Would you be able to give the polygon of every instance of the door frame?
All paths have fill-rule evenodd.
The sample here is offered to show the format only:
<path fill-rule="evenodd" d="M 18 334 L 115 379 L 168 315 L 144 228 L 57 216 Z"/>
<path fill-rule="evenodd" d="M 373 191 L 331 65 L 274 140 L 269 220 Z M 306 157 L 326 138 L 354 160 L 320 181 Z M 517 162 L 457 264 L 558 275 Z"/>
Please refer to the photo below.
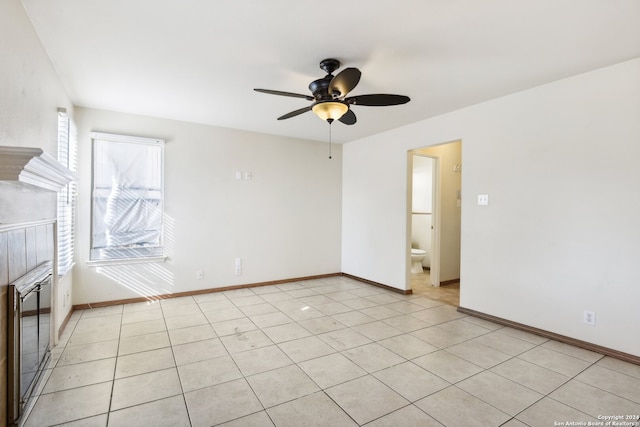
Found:
<path fill-rule="evenodd" d="M 431 286 L 440 287 L 440 271 L 441 223 L 440 219 L 441 211 L 441 201 L 440 157 L 429 155 L 419 152 L 420 148 L 408 151 L 408 167 L 409 171 L 408 176 L 408 204 L 407 202 L 408 227 L 407 240 L 408 252 L 407 273 L 408 281 L 410 284 L 411 266 L 411 248 L 412 226 L 412 219 L 413 211 L 412 207 L 413 183 L 413 157 L 418 156 L 432 159 L 432 195 L 431 226 L 430 265 L 430 276 Z"/>
<path fill-rule="evenodd" d="M 440 279 L 441 267 L 440 263 L 441 257 L 441 176 L 440 172 L 441 164 L 441 160 L 439 157 L 427 156 L 433 158 L 432 177 L 432 213 L 431 254 L 431 259 L 430 278 L 432 286 L 440 287 Z"/>
<path fill-rule="evenodd" d="M 407 236 L 406 245 L 407 261 L 406 288 L 411 289 L 410 253 L 411 245 L 413 178 L 413 162 L 414 156 L 431 157 L 434 161 L 433 165 L 432 210 L 432 236 L 430 281 L 432 286 L 441 286 L 454 280 L 443 280 L 443 274 L 449 275 L 449 269 L 454 268 L 460 269 L 460 264 L 456 267 L 454 263 L 457 257 L 461 263 L 462 241 L 461 227 L 459 231 L 460 240 L 457 255 L 453 254 L 454 247 L 449 247 L 455 241 L 443 240 L 449 239 L 450 227 L 450 217 L 443 218 L 443 212 L 449 213 L 451 208 L 449 203 L 453 202 L 452 183 L 447 180 L 451 174 L 449 161 L 453 160 L 453 173 L 460 173 L 458 186 L 456 197 L 457 208 L 461 210 L 462 204 L 461 197 L 464 183 L 462 179 L 462 138 L 436 144 L 417 147 L 407 151 L 408 160 L 407 179 Z M 443 147 L 456 143 L 460 144 L 460 152 L 452 152 Z M 461 211 L 458 225 L 462 227 L 462 213 Z M 458 269 L 456 281 L 460 280 L 460 272 Z M 450 260 L 449 256 L 455 257 Z"/>

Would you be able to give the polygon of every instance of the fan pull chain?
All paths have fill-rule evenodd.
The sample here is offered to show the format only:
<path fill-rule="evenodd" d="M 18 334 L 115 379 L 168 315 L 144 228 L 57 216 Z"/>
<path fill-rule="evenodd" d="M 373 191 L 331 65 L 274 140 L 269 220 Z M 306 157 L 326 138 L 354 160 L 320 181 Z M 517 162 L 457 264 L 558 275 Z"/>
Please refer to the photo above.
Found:
<path fill-rule="evenodd" d="M 329 159 L 332 159 L 332 135 L 331 128 L 332 130 L 331 122 L 329 122 Z"/>

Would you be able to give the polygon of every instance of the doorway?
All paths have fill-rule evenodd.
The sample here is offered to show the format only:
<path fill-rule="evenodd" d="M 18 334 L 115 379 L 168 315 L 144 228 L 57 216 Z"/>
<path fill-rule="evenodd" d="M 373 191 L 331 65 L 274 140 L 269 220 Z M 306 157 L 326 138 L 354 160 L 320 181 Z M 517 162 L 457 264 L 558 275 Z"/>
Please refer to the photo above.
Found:
<path fill-rule="evenodd" d="M 430 241 L 428 252 L 428 263 L 425 267 L 424 276 L 411 272 L 411 260 L 407 263 L 409 267 L 408 276 L 410 283 L 427 281 L 430 286 L 437 288 L 441 286 L 455 287 L 459 289 L 460 273 L 461 196 L 462 192 L 462 176 L 461 141 L 454 141 L 439 145 L 426 147 L 409 151 L 409 192 L 411 199 L 408 205 L 408 247 L 425 246 L 420 240 L 420 235 L 424 243 L 425 226 L 429 227 Z M 432 159 L 431 176 L 431 187 L 425 190 L 425 171 L 430 168 L 423 166 Z M 431 203 L 425 202 L 425 198 L 431 198 Z M 422 227 L 417 233 L 414 227 Z"/>

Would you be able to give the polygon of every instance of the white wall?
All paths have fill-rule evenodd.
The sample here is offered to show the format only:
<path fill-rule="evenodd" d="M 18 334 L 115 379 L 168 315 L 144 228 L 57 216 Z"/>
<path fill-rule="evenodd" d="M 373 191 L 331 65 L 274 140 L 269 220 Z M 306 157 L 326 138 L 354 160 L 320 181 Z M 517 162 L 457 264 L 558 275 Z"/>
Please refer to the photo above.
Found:
<path fill-rule="evenodd" d="M 54 69 L 31 24 L 20 0 L 2 0 L 0 4 L 0 124 L 0 145 L 41 148 L 53 157 L 57 157 L 57 111 L 59 107 L 66 108 L 69 114 L 73 115 L 73 107 Z M 13 223 L 56 218 L 56 193 L 31 189 L 25 186 L 18 186 L 12 183 L 0 182 L 0 223 Z M 61 296 L 72 288 L 72 274 L 67 274 L 58 285 L 59 292 L 56 331 L 72 306 L 63 306 L 64 300 Z M 2 304 L 6 303 L 6 286 L 0 293 Z"/>
<path fill-rule="evenodd" d="M 0 1 L 0 57 L 2 61 L 0 68 L 0 145 L 42 148 L 53 157 L 57 157 L 57 108 L 64 107 L 72 114 L 72 106 L 28 18 L 21 2 L 17 0 Z M 0 181 L 0 222 L 15 222 L 53 218 L 56 214 L 55 193 L 32 190 L 26 187 L 20 187 Z"/>
<path fill-rule="evenodd" d="M 427 213 L 432 213 L 433 179 L 433 158 L 419 155 L 414 155 L 413 158 L 412 205 L 412 212 Z"/>
<path fill-rule="evenodd" d="M 459 139 L 463 140 L 461 302 L 464 307 L 632 354 L 640 355 L 640 323 L 637 316 L 640 287 L 638 213 L 640 209 L 640 119 L 640 58 L 508 96 L 344 145 L 343 150 L 343 271 L 406 290 L 407 150 Z M 597 326 L 584 325 L 582 318 L 585 309 L 597 312 Z M 490 206 L 476 206 L 477 194 L 490 194 Z"/>
<path fill-rule="evenodd" d="M 79 230 L 77 245 L 78 262 L 74 304 L 97 302 L 317 275 L 340 272 L 341 248 L 341 147 L 334 147 L 333 159 L 328 159 L 328 146 L 321 143 L 167 120 L 81 108 L 76 108 L 79 131 L 79 173 L 81 177 L 79 192 Z M 89 131 L 96 131 L 165 139 L 165 197 L 167 262 L 163 263 L 95 268 L 87 266 L 90 240 L 91 144 Z M 234 265 L 236 256 L 242 258 L 243 275 L 235 276 Z M 252 180 L 235 180 L 235 171 L 251 172 Z M 196 270 L 204 270 L 204 280 L 196 280 Z"/>

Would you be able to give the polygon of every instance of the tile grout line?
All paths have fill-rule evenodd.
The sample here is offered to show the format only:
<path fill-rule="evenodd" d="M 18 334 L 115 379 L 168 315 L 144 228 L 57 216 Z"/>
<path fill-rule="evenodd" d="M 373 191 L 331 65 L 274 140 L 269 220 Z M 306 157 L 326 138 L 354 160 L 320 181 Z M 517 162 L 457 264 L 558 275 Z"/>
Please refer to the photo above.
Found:
<path fill-rule="evenodd" d="M 592 361 L 583 359 L 561 351 L 544 346 L 551 340 L 547 339 L 537 344 L 499 331 L 505 327 L 497 329 L 488 329 L 479 335 L 469 337 L 460 342 L 440 348 L 418 337 L 411 335 L 416 330 L 411 330 L 407 331 L 398 329 L 398 334 L 383 338 L 375 339 L 361 333 L 354 327 L 381 322 L 386 324 L 385 320 L 392 318 L 403 316 L 409 316 L 413 313 L 429 311 L 444 305 L 439 305 L 432 307 L 423 307 L 423 309 L 412 312 L 403 312 L 387 306 L 405 301 L 410 303 L 411 299 L 399 299 L 396 302 L 378 303 L 374 306 L 367 308 L 382 307 L 397 311 L 392 317 L 374 318 L 370 321 L 356 325 L 344 325 L 338 330 L 349 330 L 364 336 L 371 342 L 342 350 L 337 349 L 322 340 L 323 342 L 331 347 L 334 352 L 329 354 L 339 354 L 345 357 L 365 372 L 363 375 L 356 378 L 361 378 L 365 376 L 369 376 L 382 382 L 385 386 L 404 398 L 409 403 L 375 419 L 378 419 L 387 416 L 409 406 L 415 406 L 416 402 L 440 391 L 435 391 L 414 401 L 410 400 L 382 381 L 375 376 L 376 373 L 407 362 L 411 363 L 415 366 L 426 371 L 449 384 L 445 389 L 453 386 L 460 390 L 465 391 L 457 387 L 459 383 L 473 377 L 488 371 L 509 381 L 533 391 L 541 394 L 541 397 L 514 415 L 507 414 L 511 418 L 506 421 L 518 419 L 515 418 L 547 397 L 555 401 L 550 395 L 573 380 L 590 386 L 592 385 L 577 379 L 577 377 L 600 362 L 605 357 L 601 355 L 597 360 Z M 479 342 L 474 342 L 477 344 L 497 352 L 510 356 L 510 357 L 488 368 L 480 367 L 481 371 L 454 383 L 450 382 L 427 369 L 420 366 L 415 363 L 415 359 L 425 356 L 426 354 L 412 358 L 408 358 L 400 354 L 393 349 L 383 346 L 380 341 L 398 336 L 411 336 L 417 339 L 435 347 L 437 349 L 427 354 L 434 353 L 438 351 L 443 351 L 458 357 L 467 362 L 477 366 L 474 362 L 470 361 L 447 350 L 452 347 L 470 342 L 493 333 L 500 333 L 514 339 L 520 340 L 533 345 L 532 347 L 517 354 L 513 355 Z M 565 375 L 568 378 L 550 391 L 543 393 L 534 390 L 527 386 L 495 372 L 491 371 L 493 368 L 514 359 L 518 359 L 535 365 L 539 367 L 561 375 Z M 243 313 L 242 319 L 247 319 L 260 331 L 267 336 L 271 344 L 283 352 L 292 364 L 287 366 L 295 366 L 303 372 L 307 378 L 317 386 L 320 390 L 351 419 L 355 421 L 349 413 L 333 399 L 327 394 L 326 390 L 330 388 L 353 380 L 353 379 L 325 388 L 320 387 L 313 378 L 309 377 L 299 364 L 305 361 L 317 359 L 325 356 L 318 356 L 298 362 L 294 361 L 288 353 L 281 348 L 281 344 L 297 340 L 303 338 L 293 338 L 280 342 L 276 342 L 268 335 L 264 331 L 266 328 L 278 326 L 293 325 L 297 325 L 312 335 L 309 336 L 318 338 L 321 333 L 316 334 L 299 323 L 308 319 L 290 318 L 291 322 L 280 325 L 265 326 L 261 327 L 254 323 L 252 319 L 242 309 L 250 306 L 265 303 L 271 305 L 277 312 L 289 317 L 283 310 L 283 309 L 273 305 L 272 302 L 266 300 L 260 303 L 251 304 L 238 306 L 233 300 L 236 298 L 226 298 L 231 302 L 237 310 Z M 572 375 L 566 375 L 525 359 L 520 359 L 521 355 L 533 350 L 537 348 L 543 348 L 557 354 L 581 360 L 589 364 L 578 372 Z M 353 360 L 344 354 L 347 351 L 367 346 L 372 344 L 376 344 L 387 350 L 402 359 L 403 361 L 376 371 L 370 372 L 359 364 L 356 360 Z M 206 325 L 211 328 L 217 340 L 219 340 L 227 355 L 231 359 L 256 398 L 261 404 L 262 410 L 243 415 L 225 422 L 232 421 L 264 411 L 274 425 L 276 423 L 260 400 L 248 379 L 248 377 L 240 370 L 236 360 L 223 341 L 221 336 L 216 332 L 212 322 L 208 318 L 199 303 L 194 299 L 200 314 L 204 315 L 207 321 Z M 172 352 L 173 360 L 180 384 L 180 388 L 190 424 L 193 425 L 191 421 L 191 415 L 186 400 L 186 395 L 178 367 L 173 343 L 170 335 L 166 317 L 164 312 L 164 308 L 160 305 L 164 325 Z M 113 402 L 113 395 L 115 388 L 115 378 L 120 356 L 119 353 L 121 344 L 124 315 L 124 307 L 120 313 L 120 326 L 118 334 L 118 343 L 116 353 L 116 361 L 111 382 L 111 392 L 107 417 L 107 422 L 109 421 Z M 57 367 L 63 354 L 72 338 L 75 331 L 83 317 L 82 314 L 74 323 L 73 330 L 64 341 L 64 345 L 53 365 L 51 371 Z M 433 328 L 437 328 L 444 331 L 448 334 L 461 335 L 443 328 L 441 326 L 458 321 L 463 321 L 469 316 L 464 316 L 456 319 L 450 319 L 440 323 L 432 324 L 427 323 L 426 327 L 417 330 Z M 633 376 L 621 371 L 602 366 L 603 369 L 609 370 L 620 374 L 630 378 L 637 378 Z M 319 391 L 315 391 L 298 397 L 285 402 L 279 403 L 273 407 L 288 403 L 297 399 L 311 395 Z M 318 310 L 321 314 L 320 318 L 329 318 L 338 323 L 341 323 L 332 317 L 334 316 L 325 313 L 325 312 Z M 304 303 L 304 299 L 311 296 L 307 295 L 308 296 L 294 297 L 286 301 L 296 301 Z M 633 401 L 624 397 L 597 387 L 596 388 L 617 397 L 633 402 Z M 471 395 L 490 406 L 504 413 L 505 412 L 491 404 L 470 393 Z M 585 412 L 559 401 L 556 401 L 581 413 Z M 358 312 L 364 314 L 360 309 L 355 309 L 349 306 L 350 310 L 346 312 Z M 266 371 L 250 375 L 251 376 L 273 371 L 281 368 L 273 368 Z M 470 325 L 483 328 L 484 327 L 467 321 Z M 358 296 L 359 299 L 367 299 L 367 296 Z M 434 416 L 418 408 L 421 411 L 432 417 Z M 280 290 L 289 295 L 290 291 L 284 290 Z M 335 300 L 336 303 L 342 303 L 339 300 Z M 139 406 L 144 403 L 141 403 L 133 406 Z M 395 328 L 392 324 L 387 326 Z M 248 349 L 238 353 L 252 350 Z M 349 292 L 347 291 L 337 291 L 340 292 Z M 425 296 L 424 298 L 430 299 Z"/>
<path fill-rule="evenodd" d="M 109 426 L 109 421 L 111 414 L 111 409 L 113 402 L 113 397 L 115 389 L 115 380 L 116 372 L 118 368 L 119 359 L 120 343 L 122 336 L 122 329 L 123 323 L 122 323 L 124 315 L 124 306 L 122 306 L 122 311 L 120 315 L 120 324 L 118 330 L 118 343 L 116 349 L 116 360 L 114 366 L 113 378 L 111 382 L 111 390 L 109 400 L 109 404 L 106 415 L 107 417 L 107 421 L 106 425 Z"/>
<path fill-rule="evenodd" d="M 501 409 L 473 394 L 469 393 L 472 396 L 476 397 L 482 401 L 486 404 L 503 413 L 511 417 L 502 424 L 503 425 L 511 420 L 515 419 L 518 421 L 516 417 L 523 412 L 536 404 L 542 400 L 546 397 L 555 400 L 549 395 L 564 385 L 573 380 L 580 381 L 575 378 L 598 362 L 600 360 L 605 356 L 601 356 L 598 360 L 592 362 L 582 370 L 571 377 L 567 376 L 569 378 L 552 390 L 545 394 L 539 392 L 530 388 L 523 384 L 518 383 L 514 381 L 509 378 L 503 376 L 490 370 L 491 368 L 485 368 L 474 363 L 462 357 L 461 358 L 466 361 L 477 366 L 483 370 L 458 381 L 454 383 L 450 383 L 449 387 L 453 386 L 466 393 L 468 393 L 464 390 L 458 387 L 457 384 L 479 375 L 483 373 L 488 371 L 503 378 L 508 381 L 513 382 L 513 383 L 529 389 L 541 395 L 541 397 L 514 415 L 509 414 Z M 516 355 L 510 355 L 511 357 L 491 367 L 492 368 L 506 362 L 510 360 L 516 359 L 520 355 L 537 348 L 542 347 L 546 343 L 551 340 L 547 339 L 540 343 L 535 345 L 529 349 L 521 352 Z M 472 338 L 469 338 L 459 343 L 455 344 L 439 349 L 438 351 L 446 351 L 451 354 L 457 357 L 461 357 L 447 351 L 446 349 L 463 343 L 472 341 L 476 338 L 498 331 L 504 328 L 500 328 L 496 330 L 490 330 L 487 332 Z M 544 347 L 546 349 L 565 356 L 572 357 L 577 359 L 584 360 L 571 355 L 548 348 Z M 437 327 L 441 325 L 455 321 L 460 319 L 452 319 L 452 320 L 433 325 L 430 327 Z M 540 365 L 534 362 L 535 365 L 548 370 L 552 372 L 557 372 Z M 427 371 L 437 376 L 445 381 L 450 382 L 445 379 L 432 372 L 427 369 Z M 507 354 L 501 351 L 488 346 L 485 346 L 495 351 L 498 351 L 502 353 Z M 575 408 L 571 407 L 576 410 L 582 413 L 585 413 Z M 558 403 L 564 404 L 562 401 Z M 434 417 L 430 414 L 426 414 L 428 415 Z M 451 332 L 444 330 L 447 332 L 451 333 Z M 479 344 L 484 346 L 483 344 L 479 343 Z M 560 373 L 558 374 L 565 375 Z"/>
<path fill-rule="evenodd" d="M 121 312 L 120 317 L 120 329 L 118 345 L 118 351 L 121 337 L 121 332 L 123 315 Z M 166 327 L 166 318 L 163 310 L 162 312 L 165 325 Z M 352 329 L 352 327 L 347 327 L 344 329 Z M 380 320 L 374 320 L 373 322 L 369 322 L 372 323 Z M 115 370 L 114 372 L 114 382 L 115 380 Z M 293 323 L 297 324 L 299 323 L 294 321 Z M 404 313 L 399 313 L 397 314 L 401 315 Z M 333 350 L 338 350 L 336 351 L 340 352 L 339 350 L 335 349 Z M 243 373 L 243 375 L 246 380 L 246 375 L 245 377 Z M 174 356 L 174 362 L 175 360 L 175 354 Z M 276 345 L 277 345 L 277 343 L 273 343 Z M 112 392 L 113 390 L 113 385 L 112 387 Z M 371 341 L 374 342 L 378 342 L 376 341 Z M 183 389 L 183 393 L 184 395 L 184 391 Z M 209 325 L 211 326 L 210 322 Z M 171 346 L 173 347 L 172 343 Z M 310 331 L 309 331 L 310 333 L 312 332 Z M 177 368 L 177 363 L 176 366 Z M 356 330 L 355 332 L 357 332 Z M 161 307 L 162 309 L 162 306 Z M 168 328 L 167 329 L 168 331 Z M 119 354 L 119 351 L 118 352 Z M 297 363 L 296 364 L 297 366 Z"/>
<path fill-rule="evenodd" d="M 568 379 L 557 386 L 550 391 L 545 394 L 538 392 L 543 395 L 538 399 L 520 411 L 510 418 L 525 423 L 516 417 L 546 398 L 551 399 L 559 403 L 570 407 L 573 409 L 590 417 L 590 415 L 585 413 L 577 408 L 575 408 L 563 402 L 557 400 L 550 396 L 554 392 L 568 383 L 573 380 L 576 380 L 576 377 L 594 365 L 599 360 L 600 360 L 605 356 L 601 356 L 598 360 L 589 363 L 590 364 L 579 372 L 572 376 L 564 375 L 568 377 Z M 537 345 L 531 349 L 519 354 L 522 354 L 535 348 L 539 348 L 549 341 L 549 338 L 547 340 Z M 544 348 L 566 356 L 573 357 L 564 353 L 555 351 L 555 350 L 544 347 Z M 563 374 L 540 365 L 534 363 L 535 365 L 563 375 Z M 523 384 L 519 384 L 525 387 L 530 388 Z M 515 359 L 519 356 L 514 356 Z"/>
<path fill-rule="evenodd" d="M 209 323 L 210 327 L 214 330 L 214 332 L 220 341 L 226 352 L 228 356 L 231 360 L 238 371 L 242 376 L 242 378 L 248 386 L 256 399 L 261 405 L 262 409 L 265 413 L 274 426 L 276 425 L 263 403 L 258 396 L 250 382 L 248 380 L 246 375 L 242 371 L 238 365 L 236 360 L 233 358 L 232 354 L 221 338 L 222 338 L 215 330 L 210 322 Z M 234 421 L 260 412 L 262 411 L 257 411 L 229 420 L 222 422 L 224 423 Z M 230 299 L 229 299 L 232 304 L 244 314 L 246 318 L 250 320 L 253 323 L 240 307 L 239 307 Z M 235 380 L 231 380 L 226 382 L 236 381 Z M 259 326 L 257 330 L 261 330 Z M 223 382 L 218 384 L 224 384 Z"/>
<path fill-rule="evenodd" d="M 162 315 L 163 322 L 166 330 L 172 357 L 175 365 L 176 373 L 180 386 L 182 401 L 184 401 L 188 421 L 190 426 L 193 426 L 192 416 L 186 401 L 186 394 L 183 385 L 182 380 L 175 355 L 173 342 L 172 342 L 165 316 L 164 309 L 161 301 L 160 304 L 160 311 Z M 197 309 L 200 309 L 199 304 Z M 161 398 L 157 400 L 162 400 Z"/>

